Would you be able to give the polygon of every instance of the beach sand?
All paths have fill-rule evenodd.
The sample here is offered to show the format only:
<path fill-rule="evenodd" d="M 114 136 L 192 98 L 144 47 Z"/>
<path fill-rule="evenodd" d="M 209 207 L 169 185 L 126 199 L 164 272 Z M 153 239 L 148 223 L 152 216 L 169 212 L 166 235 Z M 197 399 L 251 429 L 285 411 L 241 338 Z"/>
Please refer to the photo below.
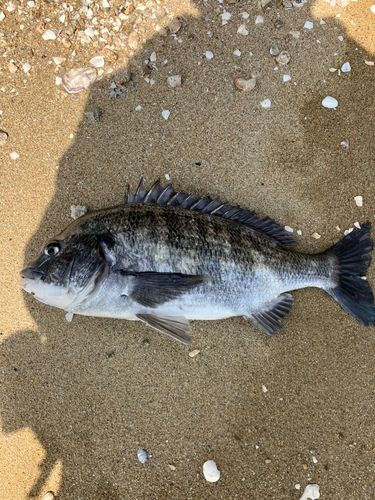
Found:
<path fill-rule="evenodd" d="M 11 13 L 3 3 L 4 18 L 0 25 L 10 44 L 0 65 L 0 128 L 8 133 L 8 139 L 1 148 L 1 223 L 0 466 L 0 500 L 42 499 L 49 492 L 61 500 L 216 499 L 299 499 L 308 484 L 319 484 L 321 499 L 375 500 L 374 361 L 375 330 L 361 326 L 320 289 L 294 291 L 293 311 L 284 320 L 284 329 L 271 339 L 242 318 L 191 323 L 193 346 L 184 346 L 138 322 L 75 316 L 69 324 L 63 311 L 37 302 L 18 287 L 19 271 L 38 253 L 42 245 L 71 222 L 70 206 L 83 205 L 95 209 L 121 203 L 128 183 L 135 189 L 142 175 L 147 186 L 168 174 L 175 188 L 220 198 L 256 211 L 294 229 L 301 251 L 314 253 L 326 249 L 344 236 L 344 230 L 374 219 L 375 142 L 374 87 L 375 67 L 364 63 L 375 60 L 375 15 L 370 11 L 371 1 L 352 2 L 343 9 L 320 0 L 287 10 L 278 0 L 261 9 L 256 1 L 228 4 L 212 1 L 165 3 L 171 18 L 178 16 L 182 26 L 175 36 L 161 36 L 149 28 L 144 46 L 111 63 L 107 50 L 103 77 L 86 92 L 68 95 L 54 80 L 74 67 L 86 66 L 99 49 L 77 43 L 76 57 L 57 40 L 44 41 L 37 27 L 41 17 L 27 15 L 23 30 L 15 22 L 17 9 L 29 9 L 22 1 Z M 130 67 L 133 76 L 120 98 L 110 97 L 110 86 L 123 63 Z M 201 469 L 206 460 L 215 460 L 222 476 L 214 485 L 205 480 Z M 290 53 L 289 65 L 279 67 L 268 50 L 274 45 Z M 257 79 L 255 90 L 241 93 L 233 84 L 236 78 Z M 92 125 L 84 113 L 99 107 L 102 113 L 100 122 Z M 338 100 L 337 110 L 324 108 L 320 102 L 328 95 Z M 170 88 L 167 76 L 182 75 L 182 87 Z M 55 5 L 36 2 L 43 15 L 52 15 Z M 150 457 L 144 465 L 137 461 L 137 449 L 145 449 Z M 348 62 L 352 70 L 347 73 L 329 72 Z M 51 60 L 59 55 L 67 58 L 59 69 Z M 20 69 L 13 75 L 6 67 L 13 59 Z M 224 27 L 220 15 L 226 10 L 233 15 Z M 154 51 L 156 69 L 144 66 Z M 29 60 L 33 67 L 27 75 L 20 64 Z M 241 24 L 247 24 L 248 36 L 236 32 Z M 353 197 L 363 195 L 363 207 L 357 207 Z M 368 272 L 369 283 L 374 283 L 374 265 Z M 259 104 L 267 98 L 272 102 L 267 110 Z M 188 354 L 195 348 L 201 352 L 192 359 Z M 255 25 L 256 16 L 262 15 L 265 22 Z M 170 110 L 168 121 L 162 117 L 162 110 Z M 313 29 L 303 28 L 306 21 L 313 22 Z M 349 150 L 341 148 L 341 141 L 349 142 Z M 283 74 L 291 75 L 291 80 L 283 83 Z M 70 2 L 77 13 L 80 3 Z M 155 80 L 151 86 L 143 77 Z"/>

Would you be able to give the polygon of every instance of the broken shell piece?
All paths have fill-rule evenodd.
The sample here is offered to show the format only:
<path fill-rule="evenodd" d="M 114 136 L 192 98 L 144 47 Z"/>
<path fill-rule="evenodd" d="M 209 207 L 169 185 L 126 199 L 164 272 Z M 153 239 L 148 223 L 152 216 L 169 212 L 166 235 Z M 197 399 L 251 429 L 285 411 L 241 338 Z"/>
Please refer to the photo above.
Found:
<path fill-rule="evenodd" d="M 12 152 L 10 155 L 11 159 L 14 160 L 18 159 L 19 157 L 18 153 L 16 152 Z"/>
<path fill-rule="evenodd" d="M 375 65 L 374 61 L 368 61 L 366 60 L 364 61 L 366 65 L 370 66 L 374 66 Z"/>
<path fill-rule="evenodd" d="M 86 67 L 84 68 L 77 68 L 73 69 L 67 73 L 62 77 L 62 83 L 65 89 L 69 93 L 77 93 L 88 89 L 96 79 L 96 70 L 93 68 Z"/>
<path fill-rule="evenodd" d="M 47 30 L 43 33 L 42 38 L 45 40 L 54 40 L 56 39 L 56 35 L 54 31 L 50 30 Z"/>
<path fill-rule="evenodd" d="M 354 226 L 358 229 L 362 228 L 361 227 L 359 222 L 354 222 Z"/>
<path fill-rule="evenodd" d="M 209 482 L 213 483 L 218 481 L 220 477 L 220 471 L 218 470 L 215 462 L 211 460 L 204 462 L 203 468 L 203 472 L 205 479 Z"/>
<path fill-rule="evenodd" d="M 271 101 L 268 99 L 265 100 L 260 103 L 260 105 L 264 108 L 269 108 L 271 105 Z"/>
<path fill-rule="evenodd" d="M 307 485 L 303 494 L 300 499 L 301 500 L 308 500 L 306 499 L 316 500 L 320 498 L 319 487 L 319 485 L 315 484 L 310 484 L 312 485 Z"/>
<path fill-rule="evenodd" d="M 242 35 L 247 36 L 249 32 L 248 31 L 246 28 L 246 25 L 240 25 L 237 31 L 237 33 L 242 34 Z"/>
<path fill-rule="evenodd" d="M 181 86 L 181 76 L 179 75 L 174 75 L 167 78 L 167 80 L 168 84 L 173 88 L 180 86 Z"/>
<path fill-rule="evenodd" d="M 264 22 L 264 18 L 260 15 L 259 15 L 256 17 L 255 24 L 260 24 Z"/>
<path fill-rule="evenodd" d="M 250 91 L 254 89 L 256 85 L 256 79 L 254 78 L 252 78 L 248 80 L 246 80 L 242 78 L 237 78 L 235 81 L 235 85 L 238 89 L 243 91 L 245 92 Z"/>
<path fill-rule="evenodd" d="M 320 239 L 321 237 L 321 235 L 319 233 L 315 232 L 314 232 L 311 236 L 316 239 Z"/>
<path fill-rule="evenodd" d="M 281 65 L 286 65 L 288 64 L 290 60 L 290 56 L 288 52 L 287 51 L 283 51 L 276 57 L 276 61 Z"/>
<path fill-rule="evenodd" d="M 283 75 L 283 82 L 287 82 L 291 80 L 291 76 L 289 75 Z"/>
<path fill-rule="evenodd" d="M 363 205 L 363 197 L 361 196 L 358 196 L 354 197 L 355 202 L 358 207 L 362 207 Z"/>
<path fill-rule="evenodd" d="M 169 24 L 169 29 L 172 34 L 177 33 L 181 28 L 181 22 L 177 19 L 173 19 Z"/>
<path fill-rule="evenodd" d="M 278 47 L 276 46 L 272 46 L 270 49 L 270 54 L 273 56 L 278 56 L 280 53 L 280 51 Z"/>
<path fill-rule="evenodd" d="M 211 51 L 207 51 L 206 50 L 205 55 L 207 59 L 212 59 L 213 57 L 213 53 Z"/>
<path fill-rule="evenodd" d="M 304 28 L 307 29 L 313 29 L 313 23 L 308 21 L 306 21 L 304 25 Z"/>
<path fill-rule="evenodd" d="M 87 213 L 87 208 L 86 206 L 76 205 L 72 205 L 71 208 L 71 217 L 75 220 Z"/>
<path fill-rule="evenodd" d="M 331 67 L 330 69 L 329 67 L 329 71 L 332 73 L 336 72 L 337 70 L 337 68 L 335 68 Z"/>
<path fill-rule="evenodd" d="M 48 492 L 43 496 L 42 500 L 54 500 L 55 498 L 55 496 L 53 492 L 50 491 Z"/>
<path fill-rule="evenodd" d="M 0 130 L 0 146 L 4 145 L 6 141 L 8 138 L 8 134 L 5 132 Z"/>
<path fill-rule="evenodd" d="M 168 119 L 170 115 L 170 111 L 168 110 L 163 110 L 162 113 L 163 118 L 166 120 L 168 120 Z"/>
<path fill-rule="evenodd" d="M 98 67 L 103 67 L 104 65 L 104 57 L 102 56 L 97 56 L 90 59 L 90 62 L 93 66 Z"/>
<path fill-rule="evenodd" d="M 143 449 L 139 449 L 137 452 L 137 456 L 139 461 L 143 464 L 147 461 L 148 457 L 147 451 Z"/>
<path fill-rule="evenodd" d="M 189 353 L 189 357 L 193 358 L 194 357 L 196 356 L 201 352 L 197 349 L 194 350 Z"/>
<path fill-rule="evenodd" d="M 72 312 L 68 312 L 65 316 L 65 317 L 68 322 L 72 322 L 73 317 L 73 313 Z"/>
<path fill-rule="evenodd" d="M 349 142 L 346 140 L 345 140 L 340 143 L 342 144 L 340 144 L 342 149 L 346 151 L 347 150 L 349 149 Z"/>
<path fill-rule="evenodd" d="M 341 71 L 344 72 L 349 72 L 351 71 L 351 67 L 349 62 L 345 62 L 341 68 Z"/>
<path fill-rule="evenodd" d="M 334 109 L 338 106 L 338 104 L 337 100 L 330 96 L 327 96 L 324 100 L 323 98 L 322 104 L 325 108 Z"/>
<path fill-rule="evenodd" d="M 140 39 L 138 34 L 136 31 L 132 31 L 129 36 L 128 41 L 129 48 L 134 49 L 135 49 L 138 47 Z"/>

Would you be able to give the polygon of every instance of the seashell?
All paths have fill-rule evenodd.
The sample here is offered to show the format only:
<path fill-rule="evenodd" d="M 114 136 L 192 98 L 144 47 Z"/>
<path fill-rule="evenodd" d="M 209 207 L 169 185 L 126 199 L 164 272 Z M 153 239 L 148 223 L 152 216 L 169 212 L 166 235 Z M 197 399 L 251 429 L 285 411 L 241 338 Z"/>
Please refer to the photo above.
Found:
<path fill-rule="evenodd" d="M 137 452 L 137 456 L 139 461 L 143 464 L 147 461 L 148 457 L 147 451 L 143 449 L 139 449 Z"/>
<path fill-rule="evenodd" d="M 288 52 L 287 51 L 283 51 L 276 57 L 276 61 L 281 65 L 286 65 L 288 64 L 290 60 L 290 56 Z"/>
<path fill-rule="evenodd" d="M 235 86 L 239 89 L 245 92 L 250 91 L 254 89 L 256 85 L 256 79 L 254 78 L 252 78 L 248 80 L 246 80 L 242 78 L 237 78 L 235 81 Z"/>
<path fill-rule="evenodd" d="M 203 472 L 205 479 L 209 482 L 213 483 L 218 481 L 220 477 L 220 471 L 218 470 L 215 462 L 211 460 L 204 462 L 203 468 Z"/>
<path fill-rule="evenodd" d="M 270 54 L 273 56 L 278 56 L 280 53 L 280 51 L 278 47 L 276 46 L 272 46 L 270 49 Z"/>
<path fill-rule="evenodd" d="M 96 70 L 93 68 L 86 67 L 84 68 L 77 68 L 73 69 L 67 73 L 62 77 L 62 83 L 65 89 L 69 93 L 77 93 L 88 89 L 96 79 Z"/>
<path fill-rule="evenodd" d="M 167 78 L 167 80 L 168 84 L 173 88 L 180 86 L 181 86 L 181 76 L 179 75 L 174 75 Z"/>
<path fill-rule="evenodd" d="M 345 62 L 341 68 L 341 71 L 344 72 L 349 72 L 351 71 L 351 67 L 349 62 Z"/>
<path fill-rule="evenodd" d="M 358 207 L 362 207 L 363 205 L 363 197 L 359 195 L 359 196 L 354 197 L 355 202 Z"/>
<path fill-rule="evenodd" d="M 315 484 L 311 484 L 307 485 L 302 496 L 301 496 L 300 500 L 308 500 L 306 499 L 316 500 L 320 498 L 319 487 L 319 485 Z"/>
<path fill-rule="evenodd" d="M 330 96 L 327 96 L 324 100 L 323 98 L 322 104 L 325 108 L 334 109 L 338 106 L 338 104 L 337 100 Z"/>
<path fill-rule="evenodd" d="M 131 49 L 135 49 L 138 47 L 140 40 L 138 33 L 136 31 L 132 31 L 129 36 L 128 40 L 128 44 Z"/>
<path fill-rule="evenodd" d="M 56 35 L 54 31 L 52 30 L 47 30 L 43 33 L 42 38 L 45 40 L 54 40 L 56 39 Z"/>
<path fill-rule="evenodd" d="M 259 104 L 264 108 L 269 108 L 271 106 L 271 102 L 270 99 L 266 99 Z"/>
<path fill-rule="evenodd" d="M 50 491 L 48 492 L 43 496 L 42 500 L 54 500 L 55 498 L 55 496 L 53 492 Z"/>

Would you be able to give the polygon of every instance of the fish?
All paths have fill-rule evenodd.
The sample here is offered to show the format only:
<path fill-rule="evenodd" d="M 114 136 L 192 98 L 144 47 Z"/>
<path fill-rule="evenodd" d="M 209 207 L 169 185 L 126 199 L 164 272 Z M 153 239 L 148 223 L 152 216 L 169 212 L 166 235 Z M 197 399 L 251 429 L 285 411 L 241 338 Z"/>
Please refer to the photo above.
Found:
<path fill-rule="evenodd" d="M 371 261 L 373 246 L 370 223 L 366 222 L 322 253 L 314 254 L 299 253 L 293 248 L 297 244 L 293 235 L 268 217 L 258 217 L 255 212 L 210 198 L 175 190 L 171 183 L 164 187 L 158 181 L 147 191 L 142 178 L 135 193 L 128 188 L 123 204 L 112 207 L 87 212 L 46 243 L 37 258 L 21 271 L 20 286 L 41 302 L 64 310 L 70 315 L 74 314 L 142 321 L 151 327 L 185 344 L 192 344 L 189 320 L 218 320 L 231 317 L 241 316 L 271 337 L 281 330 L 283 318 L 292 310 L 293 296 L 288 292 L 307 287 L 321 288 L 337 301 L 342 308 L 363 326 L 373 326 L 375 318 L 374 297 L 366 273 Z"/>

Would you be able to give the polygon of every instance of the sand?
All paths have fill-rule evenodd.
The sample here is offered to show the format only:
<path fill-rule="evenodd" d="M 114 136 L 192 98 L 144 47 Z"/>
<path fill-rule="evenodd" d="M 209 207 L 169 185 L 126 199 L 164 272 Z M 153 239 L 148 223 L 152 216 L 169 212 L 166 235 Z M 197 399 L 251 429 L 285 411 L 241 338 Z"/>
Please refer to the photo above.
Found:
<path fill-rule="evenodd" d="M 206 2 L 170 4 L 183 25 L 177 36 L 182 42 L 153 33 L 128 61 L 136 85 L 117 98 L 109 97 L 114 76 L 104 77 L 76 98 L 55 85 L 55 78 L 80 63 L 69 59 L 58 71 L 49 61 L 63 53 L 56 41 L 40 43 L 41 34 L 32 28 L 14 53 L 6 53 L 0 74 L 0 128 L 10 135 L 1 150 L 1 250 L 0 491 L 0 500 L 42 499 L 47 492 L 62 500 L 177 499 L 299 499 L 307 484 L 319 484 L 322 499 L 370 500 L 375 498 L 374 474 L 375 444 L 374 421 L 374 330 L 360 326 L 323 291 L 311 289 L 294 292 L 293 312 L 283 321 L 284 329 L 271 339 L 241 318 L 210 322 L 192 322 L 193 346 L 186 347 L 137 322 L 75 316 L 69 324 L 63 311 L 39 303 L 18 287 L 19 270 L 38 253 L 41 246 L 70 222 L 70 205 L 85 205 L 93 209 L 121 203 L 127 183 L 135 188 L 142 174 L 147 186 L 168 174 L 175 187 L 241 204 L 301 232 L 299 250 L 318 253 L 339 240 L 354 223 L 374 220 L 374 67 L 364 63 L 375 59 L 375 15 L 370 11 L 371 1 L 352 2 L 346 8 L 333 7 L 321 0 L 287 11 L 277 0 L 262 11 L 255 1 L 226 5 L 210 0 Z M 6 66 L 34 45 L 39 66 L 27 75 L 20 69 L 12 76 Z M 201 468 L 206 460 L 215 460 L 222 476 L 215 485 L 205 481 Z M 277 68 L 269 50 L 273 44 L 290 53 L 290 64 Z M 152 69 L 153 87 L 144 80 L 143 63 L 155 50 L 158 70 Z M 235 78 L 257 78 L 256 88 L 247 93 L 234 88 Z M 0 30 L 18 35 L 5 7 Z M 102 111 L 101 122 L 92 126 L 84 113 L 97 107 Z M 322 108 L 321 100 L 330 95 L 339 101 L 336 110 Z M 167 76 L 182 75 L 182 87 L 169 88 Z M 329 68 L 339 68 L 349 60 L 352 70 L 347 74 L 330 73 Z M 144 448 L 150 456 L 144 465 L 137 460 L 137 449 Z M 224 27 L 220 15 L 225 9 L 233 15 Z M 236 32 L 243 22 L 249 27 L 247 37 Z M 363 207 L 357 207 L 353 197 L 363 195 Z M 259 103 L 269 98 L 272 106 L 264 110 Z M 374 266 L 369 267 L 368 281 L 374 283 Z M 265 22 L 255 26 L 255 17 L 261 14 Z M 314 22 L 312 31 L 303 27 L 306 21 Z M 278 30 L 273 24 L 279 19 L 285 23 Z M 162 110 L 170 110 L 168 121 L 162 117 Z M 345 139 L 350 145 L 346 152 L 340 145 Z M 193 358 L 188 355 L 194 348 L 201 352 Z M 209 50 L 214 54 L 210 61 L 203 54 Z M 242 11 L 251 14 L 246 22 L 241 16 Z M 11 160 L 10 153 L 17 152 L 19 159 Z M 298 40 L 288 32 L 300 31 Z M 292 77 L 284 84 L 282 74 Z"/>

